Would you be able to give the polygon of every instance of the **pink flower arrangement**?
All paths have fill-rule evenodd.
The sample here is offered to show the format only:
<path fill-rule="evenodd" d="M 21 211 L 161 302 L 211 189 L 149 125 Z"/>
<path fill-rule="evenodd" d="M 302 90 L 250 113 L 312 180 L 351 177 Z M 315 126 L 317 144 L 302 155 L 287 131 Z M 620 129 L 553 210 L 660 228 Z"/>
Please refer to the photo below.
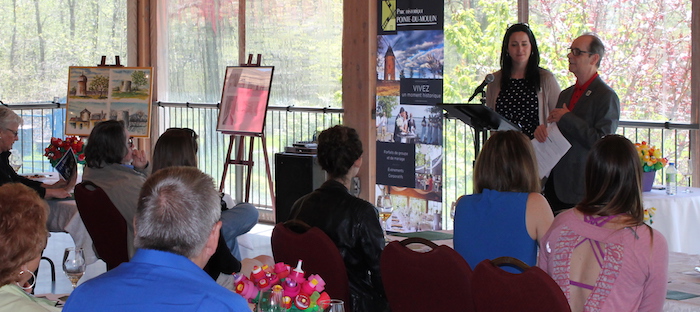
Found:
<path fill-rule="evenodd" d="M 271 268 L 266 265 L 259 267 L 255 266 L 250 276 L 234 274 L 234 291 L 252 303 L 261 304 L 263 300 L 263 294 L 267 291 L 271 291 L 270 298 L 278 297 L 275 299 L 270 299 L 270 301 L 280 301 L 282 303 L 268 302 L 268 304 L 278 304 L 285 311 L 302 311 L 311 312 L 322 311 L 330 297 L 325 291 L 325 281 L 318 275 L 313 274 L 306 277 L 301 267 L 302 260 L 299 260 L 297 266 L 294 270 L 288 265 L 281 262 L 275 264 L 274 268 Z"/>

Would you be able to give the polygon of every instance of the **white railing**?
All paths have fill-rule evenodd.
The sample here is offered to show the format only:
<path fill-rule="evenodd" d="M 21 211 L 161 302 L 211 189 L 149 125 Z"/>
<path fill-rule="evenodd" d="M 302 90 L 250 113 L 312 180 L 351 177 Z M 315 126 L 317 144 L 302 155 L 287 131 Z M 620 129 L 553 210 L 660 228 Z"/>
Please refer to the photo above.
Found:
<path fill-rule="evenodd" d="M 194 129 L 199 135 L 199 167 L 214 178 L 219 183 L 230 138 L 215 130 L 218 113 L 217 104 L 175 103 L 155 102 L 153 112 L 159 115 L 158 134 L 170 127 L 186 127 Z M 269 160 L 274 175 L 274 154 L 283 151 L 285 147 L 299 140 L 311 140 L 317 132 L 343 122 L 343 109 L 325 108 L 272 107 L 268 109 L 265 130 Z M 52 171 L 43 153 L 51 137 L 62 137 L 65 114 L 64 104 L 49 102 L 9 106 L 24 118 L 24 125 L 20 127 L 19 138 L 14 147 L 22 154 L 24 162 L 21 173 Z M 471 128 L 457 119 L 447 118 L 444 122 L 443 140 L 444 144 L 443 189 L 443 201 L 446 208 L 461 195 L 472 193 L 473 138 L 474 134 Z M 625 136 L 634 142 L 645 141 L 662 149 L 665 156 L 682 167 L 690 155 L 692 137 L 699 125 L 628 121 L 621 121 L 617 133 Z M 267 181 L 262 150 L 258 139 L 255 144 L 250 202 L 264 210 L 272 206 Z M 224 190 L 240 197 L 244 190 L 245 170 L 237 170 L 230 166 Z M 690 185 L 692 179 L 686 178 L 679 185 Z M 657 184 L 661 184 L 662 174 L 657 174 Z"/>

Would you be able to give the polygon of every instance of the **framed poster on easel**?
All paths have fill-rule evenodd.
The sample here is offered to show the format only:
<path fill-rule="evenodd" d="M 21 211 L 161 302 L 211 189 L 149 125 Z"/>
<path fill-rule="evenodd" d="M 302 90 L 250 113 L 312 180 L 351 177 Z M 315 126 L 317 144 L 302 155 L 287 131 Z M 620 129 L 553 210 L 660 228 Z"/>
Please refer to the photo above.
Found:
<path fill-rule="evenodd" d="M 245 202 L 249 201 L 253 161 L 254 138 L 260 138 L 262 147 L 270 194 L 272 201 L 273 213 L 275 208 L 275 199 L 264 131 L 265 122 L 274 68 L 273 66 L 260 66 L 261 54 L 257 54 L 257 63 L 252 62 L 253 55 L 249 54 L 248 63 L 227 67 L 224 82 L 217 125 L 217 131 L 230 135 L 230 140 L 220 184 L 220 191 L 223 193 L 229 165 L 247 166 L 245 193 Z M 234 154 L 234 145 L 237 147 Z"/>
<path fill-rule="evenodd" d="M 273 66 L 228 66 L 226 71 L 217 126 L 217 130 L 229 134 L 248 134 L 263 133 L 268 103 L 274 68 Z"/>
<path fill-rule="evenodd" d="M 108 66 L 86 67 L 73 67 L 69 67 L 69 77 L 66 110 L 65 135 L 87 136 L 98 122 L 106 120 L 120 120 L 124 122 L 130 136 L 137 137 L 148 137 L 150 132 L 150 122 L 152 90 L 152 67 L 112 67 Z"/>

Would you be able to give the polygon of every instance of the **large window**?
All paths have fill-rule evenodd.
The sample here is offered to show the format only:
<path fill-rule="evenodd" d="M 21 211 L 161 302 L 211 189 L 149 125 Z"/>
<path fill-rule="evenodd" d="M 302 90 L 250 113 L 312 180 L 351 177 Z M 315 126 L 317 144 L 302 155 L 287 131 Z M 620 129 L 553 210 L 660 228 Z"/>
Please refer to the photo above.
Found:
<path fill-rule="evenodd" d="M 445 49 L 444 102 L 449 103 L 465 103 L 475 89 L 483 80 L 486 75 L 499 69 L 499 61 L 502 38 L 508 25 L 518 22 L 517 17 L 517 0 L 504 0 L 484 1 L 463 1 L 445 2 Z"/>
<path fill-rule="evenodd" d="M 80 66 L 94 66 L 100 62 L 100 56 L 105 55 L 113 63 L 115 54 L 122 58 L 122 64 L 126 64 L 126 0 L 29 0 L 25 1 L 7 0 L 0 0 L 0 42 L 0 100 L 7 104 L 58 100 L 67 94 L 68 67 L 73 65 Z"/>
<path fill-rule="evenodd" d="M 575 83 L 575 78 L 568 70 L 567 50 L 574 38 L 586 32 L 595 32 L 601 37 L 608 49 L 600 69 L 601 76 L 619 95 L 621 102 L 621 120 L 638 120 L 690 122 L 691 98 L 690 94 L 691 26 L 691 0 L 630 0 L 596 1 L 533 0 L 529 3 L 529 23 L 537 38 L 541 56 L 541 66 L 552 71 L 563 89 Z M 499 68 L 499 56 L 502 37 L 507 27 L 517 21 L 517 0 L 497 0 L 493 1 L 480 1 L 450 2 L 446 7 L 446 64 L 445 99 L 454 102 L 463 101 L 483 79 L 484 75 Z"/>
<path fill-rule="evenodd" d="M 591 31 L 598 33 L 606 45 L 606 55 L 602 62 L 600 70 L 601 76 L 619 94 L 621 106 L 621 120 L 669 121 L 680 123 L 690 123 L 691 101 L 690 80 L 691 32 L 691 0 L 634 0 L 592 1 L 538 0 L 530 2 L 531 24 L 539 36 L 540 45 L 553 53 L 547 64 L 557 76 L 563 88 L 576 82 L 574 76 L 567 72 L 567 50 L 573 39 L 584 32 Z"/>
<path fill-rule="evenodd" d="M 568 49 L 574 38 L 586 32 L 596 32 L 602 39 L 608 49 L 599 72 L 602 77 L 619 95 L 621 104 L 621 120 L 684 123 L 691 123 L 691 0 L 626 0 L 598 1 L 528 0 L 529 24 L 537 38 L 541 59 L 541 66 L 552 71 L 563 89 L 575 83 L 575 76 L 568 71 Z M 450 103 L 464 103 L 486 75 L 499 69 L 500 50 L 504 33 L 509 25 L 518 22 L 518 1 L 514 0 L 445 1 L 445 76 L 444 101 Z M 447 203 L 462 194 L 471 192 L 472 149 L 461 138 L 473 138 L 469 128 L 460 128 L 461 122 L 456 122 L 454 127 L 448 122 L 446 132 L 456 134 L 445 138 L 445 150 L 457 152 L 445 154 L 446 162 L 455 166 L 445 166 L 447 183 L 445 198 Z M 634 141 L 649 140 L 664 149 L 664 155 L 675 161 L 688 160 L 690 149 L 690 131 L 677 132 L 628 129 L 621 127 L 617 131 Z"/>
<path fill-rule="evenodd" d="M 127 63 L 127 33 L 126 0 L 0 0 L 0 83 L 0 100 L 7 105 L 51 102 L 64 103 L 67 92 L 68 66 L 94 66 L 100 62 L 101 56 L 107 56 L 107 63 L 114 63 L 114 56 L 120 56 L 122 64 Z M 63 137 L 65 109 L 49 109 L 56 106 L 47 106 L 47 109 L 16 109 L 17 113 L 23 117 L 25 123 L 20 127 L 19 136 L 20 141 L 13 146 L 23 159 L 22 173 L 47 171 L 51 168 L 43 155 L 45 148 L 51 137 Z"/>
<path fill-rule="evenodd" d="M 238 65 L 238 1 L 198 0 L 159 0 L 158 7 L 160 11 L 157 32 L 159 37 L 158 56 L 158 100 L 186 102 L 200 102 L 217 103 L 220 99 L 226 65 Z"/>
<path fill-rule="evenodd" d="M 242 18 L 239 13 L 239 1 L 199 0 L 160 0 L 159 8 L 167 13 L 159 15 L 166 20 L 159 22 L 159 36 L 162 36 L 159 56 L 161 86 L 158 99 L 170 101 L 215 103 L 219 101 L 226 66 L 238 65 L 239 40 L 238 35 L 238 21 L 243 18 L 245 25 L 245 53 L 262 54 L 262 65 L 275 66 L 270 105 L 280 106 L 325 107 L 341 107 L 341 65 L 342 0 L 246 0 L 246 17 Z"/>

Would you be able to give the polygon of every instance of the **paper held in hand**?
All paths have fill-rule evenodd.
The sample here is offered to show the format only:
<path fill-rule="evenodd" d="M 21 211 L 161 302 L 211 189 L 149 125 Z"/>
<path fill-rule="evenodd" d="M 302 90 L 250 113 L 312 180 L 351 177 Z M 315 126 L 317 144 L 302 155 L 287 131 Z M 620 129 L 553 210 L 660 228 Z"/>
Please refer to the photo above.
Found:
<path fill-rule="evenodd" d="M 536 155 L 540 179 L 547 177 L 553 168 L 566 153 L 570 149 L 571 145 L 568 141 L 562 134 L 555 123 L 550 123 L 547 128 L 548 137 L 544 142 L 540 142 L 536 139 L 532 139 L 532 144 Z"/>
<path fill-rule="evenodd" d="M 77 163 L 75 155 L 72 148 L 68 149 L 57 163 L 55 167 L 56 170 L 59 174 L 62 179 L 66 181 L 70 181 L 70 177 L 77 172 Z"/>

